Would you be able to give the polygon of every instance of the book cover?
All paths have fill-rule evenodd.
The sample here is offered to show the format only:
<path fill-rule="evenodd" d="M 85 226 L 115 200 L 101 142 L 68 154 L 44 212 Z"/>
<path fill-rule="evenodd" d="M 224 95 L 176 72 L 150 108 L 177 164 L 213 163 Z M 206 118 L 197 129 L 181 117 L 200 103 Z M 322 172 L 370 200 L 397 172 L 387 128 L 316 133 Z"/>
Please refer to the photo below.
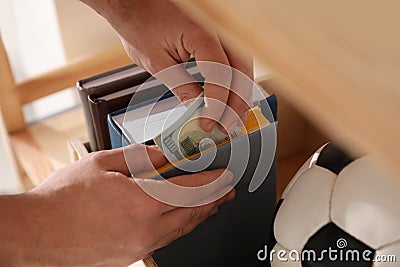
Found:
<path fill-rule="evenodd" d="M 235 200 L 222 206 L 218 214 L 210 218 L 200 225 L 192 232 L 180 238 L 169 245 L 154 252 L 153 257 L 159 267 L 178 266 L 266 266 L 270 263 L 258 259 L 257 254 L 269 241 L 271 224 L 273 220 L 276 201 L 276 161 L 275 156 L 277 113 L 277 101 L 274 95 L 259 102 L 259 107 L 269 124 L 251 132 L 246 136 L 235 139 L 230 142 L 216 147 L 215 158 L 205 170 L 210 170 L 218 168 L 228 168 L 234 173 L 234 182 L 238 182 L 235 187 L 237 192 Z M 174 167 L 170 164 L 159 169 L 161 176 L 166 179 L 179 175 L 187 174 L 188 172 L 182 170 L 189 161 L 183 161 Z M 115 139 L 124 140 L 116 145 L 125 145 L 129 143 L 128 139 L 115 123 L 111 116 L 119 113 L 118 112 L 109 115 L 108 121 L 111 129 L 110 133 Z M 231 160 L 233 144 L 238 150 L 245 149 L 247 138 L 249 146 L 249 158 L 240 158 L 241 152 L 235 161 Z M 148 173 L 142 175 L 151 178 L 160 179 L 159 175 L 151 177 Z M 121 109 L 120 113 L 126 111 Z M 242 164 L 243 160 L 246 164 Z"/>

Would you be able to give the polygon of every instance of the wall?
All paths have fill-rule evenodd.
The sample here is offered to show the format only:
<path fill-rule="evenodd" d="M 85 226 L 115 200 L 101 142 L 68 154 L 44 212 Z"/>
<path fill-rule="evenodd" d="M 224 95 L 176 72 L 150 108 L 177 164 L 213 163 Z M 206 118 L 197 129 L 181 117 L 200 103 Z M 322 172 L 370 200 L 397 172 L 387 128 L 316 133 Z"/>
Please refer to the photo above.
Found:
<path fill-rule="evenodd" d="M 14 73 L 17 80 L 23 79 L 62 65 L 65 61 L 62 41 L 59 33 L 57 19 L 53 0 L 20 0 L 16 1 L 12 0 L 2 0 L 0 3 L 0 26 L 5 44 Z"/>
<path fill-rule="evenodd" d="M 80 56 L 85 55 L 106 49 L 120 43 L 119 38 L 107 21 L 100 16 L 94 11 L 79 1 L 61 0 L 55 0 L 55 5 L 57 13 L 60 32 L 64 46 L 64 50 L 67 60 L 71 60 Z"/>

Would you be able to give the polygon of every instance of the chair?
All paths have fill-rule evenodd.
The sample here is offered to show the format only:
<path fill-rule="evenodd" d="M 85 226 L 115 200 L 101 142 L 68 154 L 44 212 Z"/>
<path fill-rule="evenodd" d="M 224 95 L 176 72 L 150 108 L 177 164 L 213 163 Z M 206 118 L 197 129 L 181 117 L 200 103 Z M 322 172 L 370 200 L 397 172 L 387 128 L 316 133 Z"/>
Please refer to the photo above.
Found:
<path fill-rule="evenodd" d="M 36 185 L 45 179 L 54 169 L 43 151 L 42 151 L 25 120 L 22 110 L 23 105 L 27 104 L 46 96 L 64 89 L 75 86 L 77 80 L 101 72 L 131 63 L 130 59 L 126 55 L 122 46 L 117 46 L 101 52 L 83 57 L 69 63 L 62 67 L 22 81 L 17 83 L 11 70 L 6 50 L 0 34 L 0 106 L 5 126 L 9 135 L 15 157 L 22 170 L 21 174 L 26 174 L 33 185 Z"/>

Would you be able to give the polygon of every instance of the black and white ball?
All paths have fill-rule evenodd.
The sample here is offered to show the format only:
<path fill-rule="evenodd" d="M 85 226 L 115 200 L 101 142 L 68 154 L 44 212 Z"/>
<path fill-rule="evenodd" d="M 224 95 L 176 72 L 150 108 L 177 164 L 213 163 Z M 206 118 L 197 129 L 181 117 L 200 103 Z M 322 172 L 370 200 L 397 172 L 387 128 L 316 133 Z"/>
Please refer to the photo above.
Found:
<path fill-rule="evenodd" d="M 320 149 L 302 166 L 286 188 L 278 205 L 274 226 L 274 240 L 269 244 L 272 261 L 272 266 L 300 266 L 304 267 L 335 266 L 360 266 L 373 267 L 400 266 L 400 178 L 392 177 L 376 166 L 369 156 L 353 159 L 333 143 L 329 143 Z"/>

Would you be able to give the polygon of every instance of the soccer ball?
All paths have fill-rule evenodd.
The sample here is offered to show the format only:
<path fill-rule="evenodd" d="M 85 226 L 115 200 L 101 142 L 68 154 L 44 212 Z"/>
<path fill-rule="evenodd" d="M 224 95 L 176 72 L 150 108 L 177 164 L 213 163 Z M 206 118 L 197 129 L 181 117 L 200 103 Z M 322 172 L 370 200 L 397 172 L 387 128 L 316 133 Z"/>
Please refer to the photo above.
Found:
<path fill-rule="evenodd" d="M 298 171 L 285 190 L 278 204 L 274 225 L 274 240 L 269 245 L 269 254 L 272 266 L 300 266 L 304 267 L 335 266 L 373 266 L 378 267 L 385 266 L 400 266 L 400 178 L 392 177 L 376 166 L 369 156 L 353 158 L 348 155 L 335 144 L 329 143 L 317 151 Z"/>

